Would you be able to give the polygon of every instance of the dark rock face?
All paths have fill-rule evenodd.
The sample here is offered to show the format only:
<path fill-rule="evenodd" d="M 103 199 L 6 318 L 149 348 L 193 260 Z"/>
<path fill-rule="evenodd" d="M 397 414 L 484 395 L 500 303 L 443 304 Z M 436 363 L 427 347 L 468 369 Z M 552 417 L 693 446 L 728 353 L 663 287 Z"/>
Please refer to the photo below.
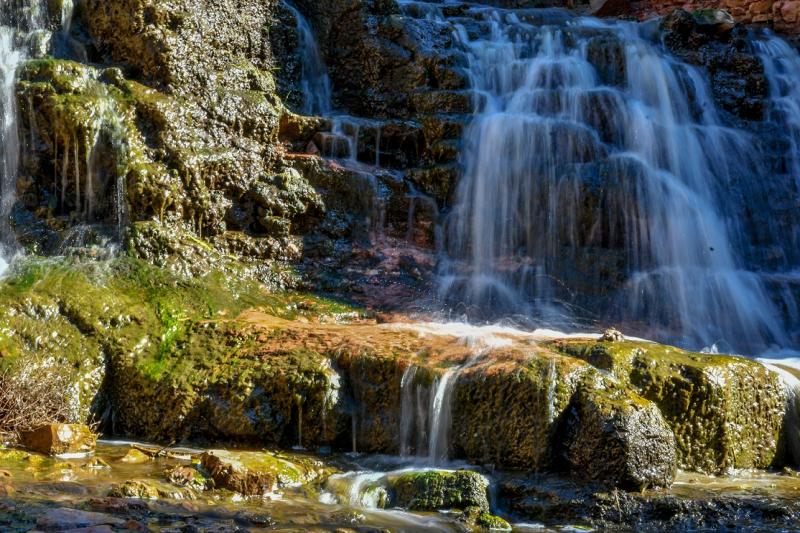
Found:
<path fill-rule="evenodd" d="M 562 443 L 564 459 L 573 475 L 630 490 L 640 490 L 650 487 L 669 487 L 674 480 L 677 468 L 676 446 L 673 434 L 656 405 L 633 393 L 620 390 L 600 390 L 581 389 L 575 394 L 562 420 L 562 430 L 555 440 Z"/>
<path fill-rule="evenodd" d="M 665 33 L 663 39 L 669 49 L 685 62 L 704 67 L 708 71 L 714 96 L 721 108 L 744 120 L 761 120 L 764 116 L 768 87 L 763 64 L 747 43 L 747 28 L 734 23 L 730 16 L 721 11 L 690 13 L 679 8 L 663 19 L 661 26 Z"/>

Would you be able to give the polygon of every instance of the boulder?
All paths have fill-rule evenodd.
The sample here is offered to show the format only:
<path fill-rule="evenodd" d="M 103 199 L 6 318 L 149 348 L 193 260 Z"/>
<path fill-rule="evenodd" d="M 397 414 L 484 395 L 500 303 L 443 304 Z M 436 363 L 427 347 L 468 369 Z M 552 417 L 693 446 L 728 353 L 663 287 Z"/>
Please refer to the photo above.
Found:
<path fill-rule="evenodd" d="M 393 505 L 416 511 L 436 511 L 436 510 L 477 508 L 488 514 L 489 508 L 488 492 L 489 482 L 485 477 L 473 471 L 460 470 L 458 471 L 430 471 L 406 473 L 390 481 L 393 494 Z"/>
<path fill-rule="evenodd" d="M 53 423 L 38 427 L 32 430 L 20 433 L 20 439 L 23 446 L 32 451 L 48 455 L 55 455 L 71 453 L 81 453 L 94 452 L 97 436 L 88 426 L 79 424 L 69 424 Z"/>
<path fill-rule="evenodd" d="M 655 404 L 630 391 L 608 384 L 603 388 L 582 387 L 577 391 L 563 416 L 556 440 L 569 471 L 576 477 L 630 490 L 639 490 L 656 487 L 669 487 L 675 479 L 677 468 L 677 455 L 674 435 Z"/>
<path fill-rule="evenodd" d="M 553 346 L 565 353 L 585 360 L 607 373 L 624 386 L 629 387 L 638 395 L 655 403 L 675 436 L 678 454 L 678 466 L 683 469 L 717 474 L 731 468 L 768 468 L 782 461 L 780 439 L 786 407 L 786 393 L 777 374 L 771 372 L 761 363 L 745 358 L 694 353 L 677 348 L 653 343 L 629 341 L 613 343 L 581 340 L 555 341 Z"/>

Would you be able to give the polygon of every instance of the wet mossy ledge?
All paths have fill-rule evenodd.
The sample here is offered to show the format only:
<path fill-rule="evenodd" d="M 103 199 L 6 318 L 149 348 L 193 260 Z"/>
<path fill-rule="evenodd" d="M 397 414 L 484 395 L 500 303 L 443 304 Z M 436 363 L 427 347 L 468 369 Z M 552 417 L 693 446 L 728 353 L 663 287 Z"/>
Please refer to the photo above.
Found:
<path fill-rule="evenodd" d="M 742 358 L 694 353 L 646 342 L 540 338 L 532 334 L 500 330 L 476 360 L 474 344 L 480 330 L 458 333 L 435 324 L 379 323 L 362 308 L 309 294 L 269 292 L 262 284 L 222 270 L 199 277 L 185 277 L 124 256 L 110 261 L 28 259 L 18 263 L 0 286 L 0 365 L 12 371 L 49 372 L 57 367 L 70 381 L 70 422 L 96 421 L 105 434 L 148 439 L 164 443 L 194 442 L 351 450 L 354 444 L 360 452 L 429 454 L 418 436 L 430 429 L 431 414 L 418 418 L 448 373 L 450 417 L 445 429 L 447 456 L 499 469 L 572 472 L 583 479 L 634 490 L 671 485 L 677 468 L 714 474 L 740 468 L 776 468 L 785 464 L 782 436 L 788 398 L 778 376 L 757 362 Z"/>

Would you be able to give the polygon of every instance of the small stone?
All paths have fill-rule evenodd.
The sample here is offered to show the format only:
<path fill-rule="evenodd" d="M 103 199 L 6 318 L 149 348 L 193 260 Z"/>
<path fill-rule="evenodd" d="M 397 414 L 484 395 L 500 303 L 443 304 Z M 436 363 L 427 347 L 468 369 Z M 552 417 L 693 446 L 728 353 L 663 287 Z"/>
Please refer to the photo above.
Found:
<path fill-rule="evenodd" d="M 212 453 L 204 453 L 200 458 L 200 463 L 203 470 L 214 482 L 216 488 L 230 490 L 246 496 L 258 496 L 267 494 L 275 490 L 276 478 L 272 473 L 264 472 L 255 472 L 239 464 L 224 461 Z"/>
<path fill-rule="evenodd" d="M 600 339 L 601 342 L 625 342 L 625 336 L 621 332 L 614 328 L 608 328 L 603 334 Z"/>
<path fill-rule="evenodd" d="M 132 464 L 142 464 L 150 461 L 151 459 L 149 456 L 137 449 L 132 449 L 127 452 L 125 456 L 120 459 L 121 462 Z"/>
<path fill-rule="evenodd" d="M 33 430 L 21 433 L 21 441 L 24 447 L 30 450 L 47 455 L 57 455 L 71 453 L 86 453 L 94 451 L 97 437 L 88 426 L 77 424 L 64 424 L 54 423 L 41 426 Z"/>
<path fill-rule="evenodd" d="M 179 465 L 171 469 L 167 470 L 165 474 L 169 482 L 182 487 L 186 487 L 198 490 L 205 490 L 207 483 L 206 478 L 196 469 L 190 466 Z"/>

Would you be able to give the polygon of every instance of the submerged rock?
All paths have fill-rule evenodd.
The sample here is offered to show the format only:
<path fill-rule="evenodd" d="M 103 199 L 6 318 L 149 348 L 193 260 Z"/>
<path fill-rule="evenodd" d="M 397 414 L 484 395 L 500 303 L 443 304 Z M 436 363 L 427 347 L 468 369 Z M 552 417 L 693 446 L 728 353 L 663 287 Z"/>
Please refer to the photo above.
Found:
<path fill-rule="evenodd" d="M 392 491 L 392 504 L 414 511 L 431 511 L 451 509 L 457 509 L 466 510 L 470 508 L 476 508 L 487 514 L 489 510 L 488 490 L 489 484 L 487 479 L 476 472 L 462 470 L 454 472 L 444 471 L 427 471 L 402 474 L 398 478 L 390 480 L 390 484 Z"/>
<path fill-rule="evenodd" d="M 32 451 L 48 455 L 55 455 L 71 453 L 87 453 L 95 451 L 97 436 L 88 426 L 77 424 L 64 424 L 54 423 L 41 426 L 30 431 L 22 432 L 19 437 L 23 446 Z"/>
<path fill-rule="evenodd" d="M 124 525 L 125 521 L 121 519 L 107 514 L 83 511 L 69 508 L 56 508 L 49 510 L 41 517 L 37 521 L 37 526 L 42 529 L 48 531 L 53 531 L 76 530 L 82 528 L 92 528 L 100 526 L 111 526 L 120 527 Z"/>
<path fill-rule="evenodd" d="M 129 480 L 115 486 L 109 491 L 108 496 L 115 498 L 130 498 L 146 500 L 170 499 L 183 500 L 195 500 L 197 496 L 192 489 L 194 487 L 179 488 L 173 487 L 154 480 L 144 479 L 139 480 Z"/>

